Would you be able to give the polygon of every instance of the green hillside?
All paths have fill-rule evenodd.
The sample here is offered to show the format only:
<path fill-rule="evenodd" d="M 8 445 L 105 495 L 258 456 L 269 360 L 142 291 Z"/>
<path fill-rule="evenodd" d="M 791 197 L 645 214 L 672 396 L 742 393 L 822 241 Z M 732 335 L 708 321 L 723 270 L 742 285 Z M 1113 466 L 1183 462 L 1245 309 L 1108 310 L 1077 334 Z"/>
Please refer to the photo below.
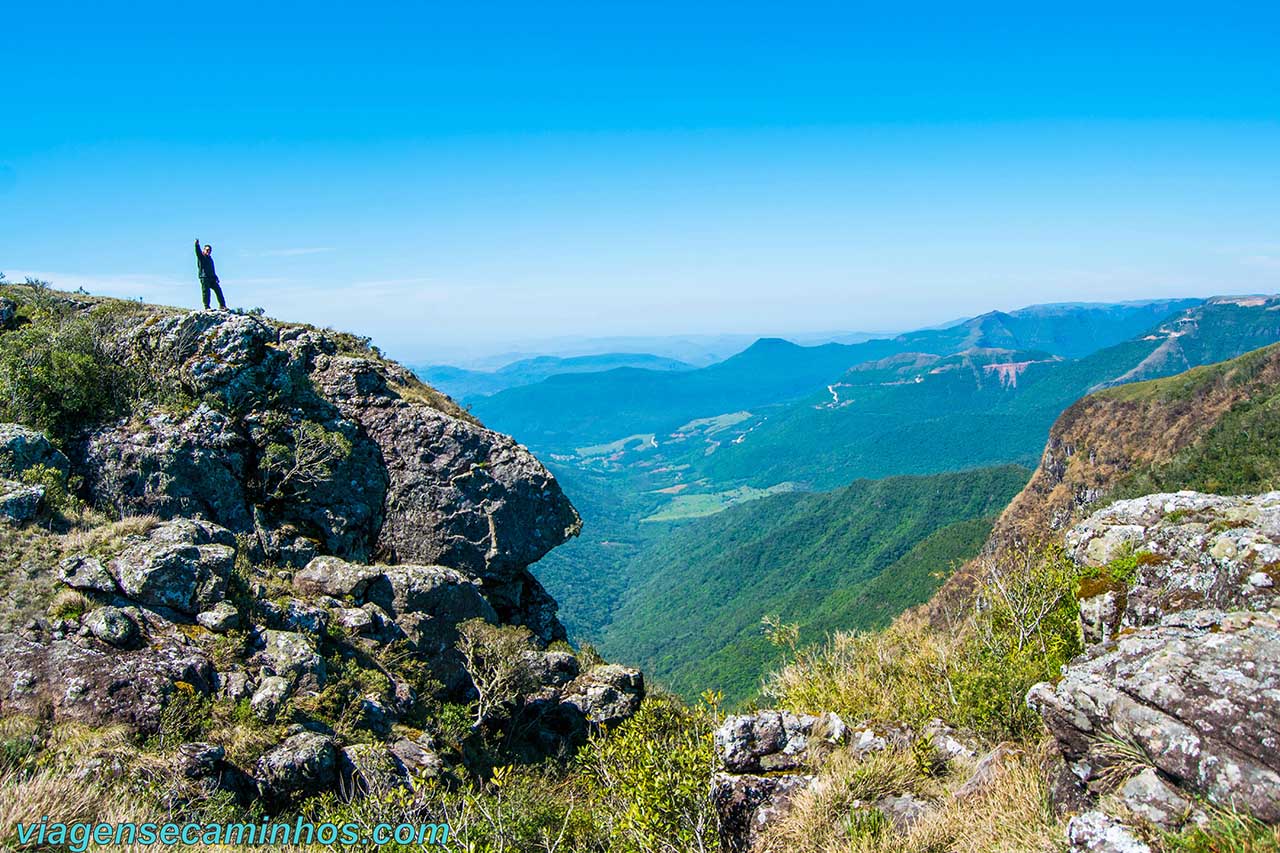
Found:
<path fill-rule="evenodd" d="M 1280 489 L 1280 390 L 1273 385 L 1263 385 L 1221 415 L 1205 435 L 1163 464 L 1147 465 L 1129 473 L 1108 496 L 1118 498 L 1185 489 L 1222 494 L 1245 494 Z M 1106 393 L 1130 397 L 1194 397 L 1207 385 L 1231 373 L 1237 383 L 1246 383 L 1265 367 L 1278 348 L 1272 346 L 1223 363 L 1201 368 L 1167 379 L 1114 389 Z"/>
<path fill-rule="evenodd" d="M 605 628 L 601 645 L 607 655 L 640 665 L 679 693 L 695 694 L 708 687 L 722 690 L 731 702 L 750 697 L 775 654 L 760 630 L 760 619 L 769 613 L 801 625 L 803 639 L 815 639 L 822 631 L 879 624 L 903 609 L 926 600 L 937 584 L 931 573 L 947 571 L 953 561 L 976 553 L 989 518 L 1005 506 L 1030 475 L 1024 467 L 1006 466 L 931 476 L 862 480 L 835 492 L 780 495 L 745 504 L 677 529 L 639 555 L 628 567 L 631 589 L 619 602 L 614 621 Z M 891 568 L 904 572 L 901 579 L 883 574 Z M 976 521 L 973 525 L 954 527 L 956 522 Z"/>

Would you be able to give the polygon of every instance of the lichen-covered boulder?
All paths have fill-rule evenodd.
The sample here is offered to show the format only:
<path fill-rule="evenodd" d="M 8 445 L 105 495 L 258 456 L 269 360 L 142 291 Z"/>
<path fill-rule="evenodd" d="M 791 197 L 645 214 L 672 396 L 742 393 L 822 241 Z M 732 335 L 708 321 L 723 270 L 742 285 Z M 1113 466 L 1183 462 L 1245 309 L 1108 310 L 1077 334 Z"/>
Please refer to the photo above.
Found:
<path fill-rule="evenodd" d="M 318 687 L 323 684 L 326 676 L 326 664 L 309 638 L 301 633 L 279 630 L 264 630 L 261 635 L 261 647 L 253 659 L 261 665 L 264 675 L 275 675 L 286 679 L 291 686 L 300 685 Z"/>
<path fill-rule="evenodd" d="M 1153 853 L 1152 849 L 1136 835 L 1132 827 L 1101 811 L 1092 810 L 1073 817 L 1066 828 L 1069 853 Z"/>
<path fill-rule="evenodd" d="M 142 604 L 171 608 L 182 613 L 193 615 L 207 609 L 223 599 L 236 556 L 236 540 L 229 530 L 207 522 L 185 519 L 179 519 L 158 524 L 145 536 L 131 536 L 125 546 L 108 564 L 108 569 L 125 595 Z"/>
<path fill-rule="evenodd" d="M 1188 609 L 1265 610 L 1275 605 L 1280 589 L 1280 492 L 1231 497 L 1181 491 L 1119 501 L 1093 514 L 1066 534 L 1066 545 L 1074 560 L 1083 566 L 1100 567 L 1125 556 L 1136 561 L 1136 573 L 1123 590 L 1099 590 L 1099 596 L 1111 595 L 1081 606 L 1087 641 L 1105 641 L 1120 628 L 1156 624 L 1164 615 Z"/>
<path fill-rule="evenodd" d="M 136 645 L 140 638 L 139 625 L 123 610 L 109 605 L 92 610 L 84 616 L 83 625 L 96 638 L 109 645 L 120 648 L 126 648 Z"/>
<path fill-rule="evenodd" d="M 37 516 L 44 499 L 45 489 L 39 485 L 26 485 L 16 481 L 0 479 L 0 519 L 20 524 L 31 520 Z"/>
<path fill-rule="evenodd" d="M 418 384 L 404 369 L 357 357 L 317 354 L 312 363 L 311 378 L 318 390 L 377 444 L 389 477 L 385 518 L 377 542 L 379 550 L 400 562 L 450 565 L 488 581 L 505 582 L 579 531 L 582 522 L 551 474 L 527 450 L 512 439 L 421 403 L 407 401 L 396 389 Z"/>
<path fill-rule="evenodd" d="M 1179 788 L 1222 805 L 1240 808 L 1267 822 L 1280 822 L 1280 685 L 1280 621 L 1271 613 L 1188 611 L 1168 615 L 1158 624 L 1131 632 L 1072 661 L 1057 684 L 1042 683 L 1031 689 L 1026 701 L 1041 714 L 1076 776 L 1096 787 L 1106 780 L 1107 768 L 1116 763 L 1114 742 L 1128 743 L 1150 758 L 1156 769 Z"/>
<path fill-rule="evenodd" d="M 98 429 L 72 448 L 92 502 L 119 515 L 154 515 L 164 518 L 202 518 L 241 533 L 253 530 L 246 485 L 253 448 L 228 416 L 202 404 L 194 413 L 185 417 L 159 412 L 138 423 L 125 422 Z"/>
<path fill-rule="evenodd" d="M 816 780 L 815 776 L 807 774 L 792 774 L 768 776 L 745 774 L 717 773 L 712 779 L 710 797 L 719 819 L 721 841 L 728 853 L 744 853 L 754 850 L 765 829 L 790 811 L 792 800 L 797 794 L 809 788 Z"/>
<path fill-rule="evenodd" d="M 290 737 L 259 758 L 253 774 L 262 797 L 270 803 L 279 803 L 298 796 L 318 792 L 332 787 L 337 778 L 338 762 L 338 750 L 333 737 L 305 730 Z"/>
<path fill-rule="evenodd" d="M 752 773 L 794 770 L 813 765 L 821 757 L 821 753 L 845 741 L 849 731 L 839 716 L 831 713 L 821 716 L 801 715 L 786 711 L 767 710 L 749 714 L 728 717 L 714 733 L 714 743 L 717 755 L 726 770 L 735 773 Z"/>
<path fill-rule="evenodd" d="M 293 579 L 294 589 L 302 596 L 328 596 L 340 599 L 350 597 L 362 600 L 370 581 L 381 576 L 383 570 L 376 566 L 354 563 L 332 556 L 319 556 L 310 561 Z"/>
<path fill-rule="evenodd" d="M 594 667 L 573 681 L 565 689 L 560 704 L 574 708 L 588 722 L 599 725 L 612 725 L 623 721 L 636 713 L 644 697 L 644 683 L 642 673 L 637 669 L 615 664 L 602 664 Z"/>
<path fill-rule="evenodd" d="M 0 423 L 0 478 L 21 479 L 22 474 L 33 467 L 40 465 L 56 470 L 65 478 L 70 472 L 70 462 L 62 452 L 55 448 L 44 434 L 36 430 L 15 423 Z"/>
<path fill-rule="evenodd" d="M 150 642 L 138 648 L 122 649 L 88 638 L 68 635 L 56 640 L 51 633 L 42 629 L 28 634 L 0 633 L 0 715 L 21 714 L 39 716 L 50 712 L 55 720 L 98 726 L 123 723 L 144 734 L 157 732 L 163 707 L 180 691 L 187 690 L 206 695 L 212 692 L 215 671 L 204 654 L 181 634 L 150 630 Z"/>

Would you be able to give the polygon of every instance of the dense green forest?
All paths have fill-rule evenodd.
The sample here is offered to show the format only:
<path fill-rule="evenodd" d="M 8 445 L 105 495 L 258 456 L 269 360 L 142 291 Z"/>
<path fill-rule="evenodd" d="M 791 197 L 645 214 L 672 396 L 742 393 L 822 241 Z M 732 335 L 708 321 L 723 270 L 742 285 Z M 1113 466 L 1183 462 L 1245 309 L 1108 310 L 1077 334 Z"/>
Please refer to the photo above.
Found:
<path fill-rule="evenodd" d="M 623 653 L 678 692 L 694 695 L 707 688 L 724 690 L 727 701 L 741 701 L 751 695 L 776 654 L 760 629 L 761 618 L 769 614 L 800 625 L 803 640 L 819 639 L 826 630 L 877 625 L 909 606 L 923 602 L 936 587 L 931 573 L 947 571 L 953 562 L 973 555 L 981 543 L 982 526 L 1018 492 L 1030 474 L 1024 467 L 1005 466 L 931 476 L 862 480 L 836 492 L 784 494 L 745 504 L 671 532 L 629 565 L 630 591 L 620 600 L 616 618 L 603 630 L 602 647 L 607 655 Z M 858 602 L 861 592 L 878 599 L 877 605 L 860 612 L 845 608 Z M 977 521 L 973 526 L 953 527 L 959 521 Z M 901 582 L 886 573 L 904 571 Z"/>

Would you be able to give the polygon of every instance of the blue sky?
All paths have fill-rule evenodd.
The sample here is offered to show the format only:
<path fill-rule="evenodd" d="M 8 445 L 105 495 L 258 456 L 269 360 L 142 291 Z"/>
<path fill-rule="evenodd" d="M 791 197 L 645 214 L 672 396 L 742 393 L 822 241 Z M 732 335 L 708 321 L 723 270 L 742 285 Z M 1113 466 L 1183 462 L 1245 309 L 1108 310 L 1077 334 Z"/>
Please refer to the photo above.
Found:
<path fill-rule="evenodd" d="M 7 61 L 0 85 L 0 270 L 106 293 L 192 306 L 198 298 L 190 241 L 211 241 L 231 303 L 370 334 L 396 356 L 418 361 L 549 337 L 906 328 L 1031 302 L 1280 291 L 1280 12 L 1273 3 L 943 4 L 774 3 L 414 4 L 345 3 L 6 4 Z"/>

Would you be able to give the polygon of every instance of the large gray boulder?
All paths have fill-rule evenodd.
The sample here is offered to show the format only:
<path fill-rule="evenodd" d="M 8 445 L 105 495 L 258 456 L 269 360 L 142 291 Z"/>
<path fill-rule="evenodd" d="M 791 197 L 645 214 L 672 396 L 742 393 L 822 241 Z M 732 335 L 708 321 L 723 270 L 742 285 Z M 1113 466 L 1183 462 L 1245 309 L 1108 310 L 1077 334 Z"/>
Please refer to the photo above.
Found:
<path fill-rule="evenodd" d="M 644 683 L 642 673 L 637 669 L 615 664 L 602 664 L 594 667 L 568 684 L 564 689 L 560 705 L 573 708 L 588 722 L 598 725 L 613 725 L 621 722 L 635 714 L 644 698 Z"/>
<path fill-rule="evenodd" d="M 70 462 L 62 452 L 55 448 L 44 434 L 36 430 L 15 423 L 0 423 L 0 478 L 21 479 L 22 474 L 30 468 L 41 465 L 57 470 L 65 477 L 70 473 Z"/>
<path fill-rule="evenodd" d="M 1041 714 L 1076 776 L 1100 791 L 1116 758 L 1115 743 L 1127 744 L 1179 788 L 1222 805 L 1240 808 L 1267 822 L 1280 822 L 1280 645 L 1280 622 L 1273 613 L 1187 611 L 1166 616 L 1158 625 L 1145 627 L 1091 650 L 1070 664 L 1059 682 L 1035 685 L 1026 701 Z"/>
<path fill-rule="evenodd" d="M 263 799 L 271 803 L 280 803 L 295 797 L 328 789 L 336 782 L 338 769 L 338 750 L 333 737 L 317 733 L 304 731 L 290 737 L 259 758 L 253 774 Z"/>
<path fill-rule="evenodd" d="M 0 715 L 52 716 L 54 720 L 98 726 L 123 723 L 146 735 L 158 731 L 162 710 L 179 689 L 190 689 L 203 695 L 212 692 L 215 671 L 200 649 L 177 632 L 153 631 L 147 644 L 138 648 L 118 648 L 87 637 L 69 635 L 56 640 L 49 631 L 41 630 L 29 634 L 0 633 Z"/>
<path fill-rule="evenodd" d="M 753 774 L 739 774 L 719 772 L 714 775 L 711 782 L 710 798 L 719 820 L 721 842 L 728 853 L 746 853 L 757 849 L 767 828 L 790 812 L 794 797 L 811 787 L 817 779 L 816 775 L 799 773 L 766 776 Z"/>
<path fill-rule="evenodd" d="M 186 417 L 160 412 L 138 423 L 125 422 L 99 429 L 73 448 L 91 500 L 99 507 L 110 508 L 116 515 L 154 515 L 164 518 L 202 518 L 241 533 L 253 530 L 245 484 L 253 448 L 238 431 L 228 416 L 203 405 Z"/>
<path fill-rule="evenodd" d="M 1071 556 L 1082 566 L 1101 567 L 1118 558 L 1135 554 L 1139 557 L 1136 575 L 1124 590 L 1102 591 L 1099 600 L 1084 603 L 1086 639 L 1097 642 L 1109 637 L 1120 628 L 1157 624 L 1164 615 L 1188 609 L 1265 610 L 1274 605 L 1280 592 L 1280 491 L 1253 496 L 1228 497 L 1191 492 L 1156 494 L 1117 502 L 1099 511 L 1067 533 L 1065 541 Z"/>
<path fill-rule="evenodd" d="M 207 522 L 185 519 L 179 519 L 158 524 L 145 536 L 130 536 L 123 549 L 108 563 L 108 569 L 125 595 L 142 604 L 171 608 L 185 614 L 194 615 L 213 606 L 223 599 L 236 556 L 236 540 L 229 530 Z"/>
<path fill-rule="evenodd" d="M 308 637 L 300 633 L 280 630 L 264 630 L 261 636 L 261 648 L 254 656 L 254 660 L 261 666 L 264 676 L 273 675 L 285 678 L 291 687 L 301 685 L 314 688 L 323 685 L 326 675 L 326 664 Z"/>
<path fill-rule="evenodd" d="M 0 519 L 20 524 L 34 519 L 38 514 L 44 498 L 45 490 L 43 486 L 35 485 L 27 485 L 11 480 L 0 479 Z"/>
<path fill-rule="evenodd" d="M 512 439 L 421 403 L 407 401 L 396 389 L 416 386 L 418 381 L 398 367 L 351 356 L 319 354 L 314 357 L 311 378 L 319 391 L 376 443 L 389 475 L 385 519 L 376 545 L 397 562 L 449 565 L 491 582 L 505 582 L 579 531 L 582 522 L 551 474 L 527 450 Z"/>
<path fill-rule="evenodd" d="M 837 714 L 829 713 L 821 716 L 796 714 L 789 711 L 766 710 L 748 714 L 727 717 L 714 734 L 714 745 L 718 759 L 727 771 L 734 773 L 751 773 L 789 771 L 814 766 L 824 753 L 849 739 L 849 730 Z"/>

